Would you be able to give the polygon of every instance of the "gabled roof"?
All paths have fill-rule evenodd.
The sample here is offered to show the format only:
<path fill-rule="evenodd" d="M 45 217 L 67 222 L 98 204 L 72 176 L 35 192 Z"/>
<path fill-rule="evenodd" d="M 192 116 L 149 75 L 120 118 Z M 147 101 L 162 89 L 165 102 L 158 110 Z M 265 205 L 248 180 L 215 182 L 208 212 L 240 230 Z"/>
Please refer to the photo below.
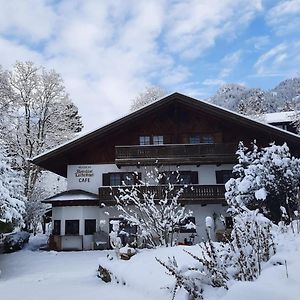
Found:
<path fill-rule="evenodd" d="M 59 193 L 42 201 L 44 203 L 50 203 L 66 201 L 75 201 L 94 200 L 98 200 L 98 195 L 83 190 L 77 189 L 73 190 L 70 190 Z"/>
<path fill-rule="evenodd" d="M 127 122 L 134 121 L 140 118 L 145 114 L 149 113 L 155 110 L 166 106 L 174 102 L 180 103 L 193 109 L 205 111 L 206 112 L 212 114 L 225 120 L 231 121 L 249 128 L 257 130 L 266 134 L 275 136 L 289 143 L 292 143 L 300 147 L 300 136 L 276 127 L 250 118 L 223 108 L 219 106 L 181 94 L 176 92 L 155 101 L 117 120 L 95 130 L 85 134 L 59 146 L 43 153 L 31 159 L 30 161 L 42 167 L 43 167 L 58 155 L 63 155 L 88 142 L 99 139 L 112 130 L 122 128 Z"/>

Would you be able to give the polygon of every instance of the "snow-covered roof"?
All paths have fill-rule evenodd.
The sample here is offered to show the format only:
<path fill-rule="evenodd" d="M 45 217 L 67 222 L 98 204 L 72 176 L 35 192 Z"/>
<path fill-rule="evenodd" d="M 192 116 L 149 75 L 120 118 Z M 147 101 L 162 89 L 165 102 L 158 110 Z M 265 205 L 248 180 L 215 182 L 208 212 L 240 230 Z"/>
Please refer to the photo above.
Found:
<path fill-rule="evenodd" d="M 277 112 L 264 114 L 262 117 L 262 121 L 270 124 L 275 123 L 281 123 L 288 122 L 292 122 L 296 113 L 295 111 L 289 111 L 285 112 Z"/>
<path fill-rule="evenodd" d="M 92 200 L 98 200 L 98 195 L 85 191 L 77 189 L 75 190 L 71 190 L 65 191 L 61 193 L 55 195 L 42 201 L 44 203 L 48 203 L 64 201 L 73 201 Z"/>

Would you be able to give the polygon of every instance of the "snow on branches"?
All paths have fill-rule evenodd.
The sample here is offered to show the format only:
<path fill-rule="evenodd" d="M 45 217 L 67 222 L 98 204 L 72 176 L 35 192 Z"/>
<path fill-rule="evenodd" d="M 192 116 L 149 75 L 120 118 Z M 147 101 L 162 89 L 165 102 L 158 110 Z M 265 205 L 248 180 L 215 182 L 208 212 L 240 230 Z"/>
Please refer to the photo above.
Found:
<path fill-rule="evenodd" d="M 179 198 L 183 192 L 184 187 L 179 187 L 174 184 L 168 183 L 169 184 L 159 186 L 157 185 L 162 175 L 156 167 L 153 171 L 147 171 L 145 181 L 138 180 L 136 185 L 120 187 L 118 195 L 115 198 L 117 202 L 117 207 L 121 212 L 120 217 L 124 218 L 129 224 L 134 225 L 138 227 L 139 234 L 144 240 L 145 246 L 151 247 L 162 246 L 174 246 L 176 242 L 176 235 L 179 231 L 181 225 L 185 219 L 192 215 L 192 211 L 187 212 L 183 206 L 179 203 Z M 156 188 L 152 189 L 149 185 L 151 181 L 156 183 Z M 179 174 L 175 170 L 174 174 Z"/>
<path fill-rule="evenodd" d="M 239 163 L 233 167 L 233 173 L 234 177 L 225 184 L 226 190 L 225 196 L 228 203 L 231 207 L 239 206 L 243 205 L 265 209 L 265 213 L 274 221 L 278 222 L 281 217 L 280 206 L 285 207 L 290 215 L 290 209 L 296 209 L 298 202 L 298 195 L 300 179 L 300 160 L 290 156 L 289 148 L 285 143 L 281 146 L 272 144 L 268 147 L 263 148 L 259 150 L 254 141 L 252 150 L 248 150 L 241 141 L 237 153 Z"/>
<path fill-rule="evenodd" d="M 24 198 L 22 195 L 23 187 L 21 178 L 20 174 L 16 171 L 12 169 L 9 158 L 0 150 L 0 221 L 5 222 L 14 222 L 14 223 L 22 221 L 22 214 L 24 211 Z"/>
<path fill-rule="evenodd" d="M 253 281 L 260 275 L 263 263 L 267 261 L 275 254 L 276 250 L 273 233 L 274 224 L 257 211 L 252 211 L 244 207 L 240 207 L 236 210 L 237 214 L 233 217 L 233 228 L 230 239 L 225 243 L 213 243 L 208 233 L 208 240 L 199 244 L 199 256 L 183 250 L 188 254 L 194 258 L 195 262 L 191 265 L 187 265 L 179 266 L 175 257 L 169 258 L 167 262 L 164 262 L 158 258 L 155 259 L 167 269 L 169 275 L 174 277 L 175 281 L 173 286 L 169 287 L 172 291 L 174 300 L 178 289 L 184 289 L 189 296 L 193 299 L 204 299 L 203 293 L 208 286 L 227 289 L 229 280 L 249 281 Z"/>

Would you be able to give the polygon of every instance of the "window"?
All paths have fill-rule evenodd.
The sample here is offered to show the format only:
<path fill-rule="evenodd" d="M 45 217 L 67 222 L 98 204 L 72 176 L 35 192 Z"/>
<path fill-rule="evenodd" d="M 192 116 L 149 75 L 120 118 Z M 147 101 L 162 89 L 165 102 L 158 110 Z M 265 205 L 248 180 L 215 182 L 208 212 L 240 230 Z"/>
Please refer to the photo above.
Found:
<path fill-rule="evenodd" d="M 192 144 L 199 144 L 200 142 L 200 136 L 198 135 L 191 135 L 189 138 L 189 143 Z"/>
<path fill-rule="evenodd" d="M 139 144 L 142 145 L 152 145 L 150 144 L 156 145 L 160 145 L 164 144 L 164 136 L 160 135 L 156 135 L 152 136 L 140 136 L 139 139 Z"/>
<path fill-rule="evenodd" d="M 119 173 L 111 173 L 110 176 L 110 184 L 108 185 L 113 186 L 120 186 L 122 184 L 121 179 L 121 174 Z"/>
<path fill-rule="evenodd" d="M 66 220 L 65 223 L 65 234 L 68 235 L 78 235 L 79 233 L 79 220 Z"/>
<path fill-rule="evenodd" d="M 180 172 L 174 171 L 167 171 L 169 172 L 164 172 L 160 174 L 160 184 L 198 184 L 198 172 L 196 171 L 178 171 Z"/>
<path fill-rule="evenodd" d="M 139 139 L 140 145 L 149 145 L 151 144 L 150 140 L 150 136 L 140 136 Z"/>
<path fill-rule="evenodd" d="M 94 219 L 86 219 L 85 222 L 85 235 L 91 235 L 95 233 L 96 231 L 96 220 Z"/>
<path fill-rule="evenodd" d="M 180 228 L 180 233 L 196 233 L 196 230 L 195 225 L 196 227 L 195 217 L 187 217 L 182 223 L 181 221 Z"/>
<path fill-rule="evenodd" d="M 216 183 L 219 184 L 225 184 L 229 179 L 233 177 L 232 170 L 219 170 L 221 171 L 216 171 Z"/>
<path fill-rule="evenodd" d="M 203 135 L 202 138 L 202 143 L 213 144 L 214 142 L 214 137 L 212 135 L 208 134 L 207 135 Z"/>
<path fill-rule="evenodd" d="M 188 139 L 189 144 L 197 144 L 201 143 L 212 144 L 216 141 L 214 141 L 214 136 L 210 134 L 202 134 L 204 135 L 196 134 L 192 134 L 194 135 L 190 135 Z"/>
<path fill-rule="evenodd" d="M 164 141 L 163 136 L 153 136 L 153 144 L 155 145 L 159 145 L 163 144 Z"/>
<path fill-rule="evenodd" d="M 105 173 L 102 175 L 103 185 L 104 186 L 121 186 L 125 184 L 126 185 L 133 185 L 139 182 L 141 175 L 140 173 L 126 172 L 117 172 L 115 173 Z"/>
<path fill-rule="evenodd" d="M 53 229 L 52 234 L 55 235 L 61 235 L 61 220 L 54 220 L 53 225 Z"/>

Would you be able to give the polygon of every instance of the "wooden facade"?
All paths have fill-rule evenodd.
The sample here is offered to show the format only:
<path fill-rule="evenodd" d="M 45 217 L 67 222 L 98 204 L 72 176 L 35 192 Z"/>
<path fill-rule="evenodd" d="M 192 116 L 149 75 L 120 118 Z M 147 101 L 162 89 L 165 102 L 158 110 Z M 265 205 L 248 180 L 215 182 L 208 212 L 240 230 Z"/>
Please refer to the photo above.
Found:
<path fill-rule="evenodd" d="M 200 204 L 204 205 L 211 204 L 226 204 L 224 195 L 225 191 L 225 185 L 207 185 L 189 184 L 188 186 L 177 184 L 173 186 L 173 190 L 168 192 L 168 198 L 178 195 L 179 191 L 182 190 L 182 193 L 180 193 L 179 201 L 183 204 Z M 118 197 L 120 194 L 120 188 L 124 189 L 124 187 L 99 187 L 99 196 L 100 204 L 111 205 L 116 205 L 115 197 Z M 165 196 L 165 191 L 169 188 L 165 185 L 160 185 L 152 186 L 146 185 L 148 186 L 141 186 L 137 188 L 141 194 L 148 193 L 153 194 L 155 199 L 163 199 Z M 130 190 L 130 187 L 126 187 L 126 188 Z"/>
<path fill-rule="evenodd" d="M 237 146 L 240 140 L 247 145 L 256 140 L 259 146 L 266 146 L 271 142 L 282 143 L 287 142 L 294 155 L 300 155 L 300 140 L 297 135 L 280 130 L 272 126 L 266 125 L 201 101 L 176 93 L 167 97 L 97 130 L 38 157 L 31 160 L 36 164 L 59 175 L 66 176 L 68 164 L 118 164 L 124 155 L 125 148 L 119 147 L 139 145 L 139 136 L 151 136 L 159 134 L 164 137 L 164 147 L 161 151 L 172 152 L 185 148 L 172 145 L 188 144 L 188 137 L 192 135 L 213 135 L 214 143 L 227 145 L 232 144 Z M 202 156 L 201 163 L 205 163 L 205 158 L 209 158 L 210 154 Z M 212 161 L 217 163 L 228 162 L 226 154 L 223 161 Z M 129 158 L 134 159 L 133 164 L 139 156 Z M 135 151 L 132 146 L 131 153 Z"/>

